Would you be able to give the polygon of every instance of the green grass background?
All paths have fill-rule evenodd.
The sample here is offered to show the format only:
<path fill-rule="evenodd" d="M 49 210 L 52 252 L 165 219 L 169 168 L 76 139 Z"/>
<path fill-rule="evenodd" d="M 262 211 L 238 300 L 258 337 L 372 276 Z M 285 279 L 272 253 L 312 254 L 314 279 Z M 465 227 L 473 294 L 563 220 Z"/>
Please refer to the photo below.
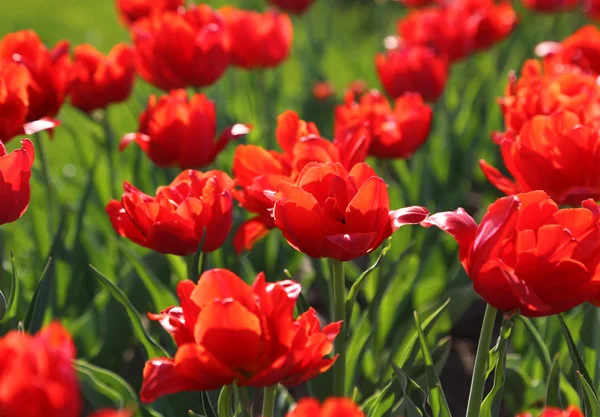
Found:
<path fill-rule="evenodd" d="M 51 193 L 45 188 L 38 142 L 32 182 L 32 202 L 22 220 L 0 227 L 0 290 L 9 293 L 11 270 L 9 251 L 13 251 L 22 284 L 20 309 L 16 319 L 0 327 L 3 333 L 13 328 L 24 317 L 37 281 L 49 257 L 53 258 L 39 322 L 59 318 L 74 335 L 80 357 L 124 376 L 137 390 L 144 358 L 121 307 L 98 285 L 88 265 L 92 264 L 125 292 L 142 316 L 177 302 L 172 293 L 177 281 L 186 278 L 184 261 L 178 257 L 158 255 L 117 238 L 103 209 L 109 199 L 120 197 L 122 180 L 127 180 L 148 193 L 171 180 L 178 171 L 156 169 L 134 145 L 121 154 L 116 151 L 116 142 L 123 134 L 137 130 L 137 117 L 154 88 L 138 80 L 131 100 L 110 108 L 109 115 L 114 135 L 111 152 L 116 161 L 116 171 L 109 170 L 104 133 L 100 127 L 67 104 L 59 116 L 63 123 L 51 142 L 44 133 L 41 138 L 51 177 Z M 426 145 L 409 161 L 370 161 L 388 182 L 393 209 L 419 203 L 433 212 L 464 207 L 476 215 L 500 194 L 485 181 L 476 164 L 481 157 L 502 167 L 496 148 L 489 138 L 492 131 L 502 129 L 502 117 L 495 100 L 504 90 L 509 70 L 518 70 L 538 42 L 561 39 L 588 21 L 579 12 L 557 15 L 534 15 L 517 6 L 522 22 L 507 40 L 454 66 L 444 95 L 435 106 L 433 131 Z M 292 55 L 284 65 L 272 71 L 251 73 L 233 68 L 217 84 L 204 92 L 217 102 L 220 129 L 233 122 L 251 123 L 255 128 L 245 141 L 272 147 L 276 115 L 287 109 L 297 110 L 304 119 L 316 122 L 324 137 L 331 137 L 334 105 L 342 100 L 344 87 L 357 78 L 365 80 L 369 87 L 380 88 L 373 62 L 385 36 L 394 33 L 395 21 L 407 12 L 399 3 L 382 1 L 318 0 L 307 15 L 294 18 L 295 36 Z M 453 298 L 427 336 L 441 368 L 450 345 L 443 337 L 476 298 L 458 261 L 455 241 L 435 230 L 405 227 L 393 236 L 391 249 L 380 268 L 369 277 L 353 315 L 349 359 L 353 365 L 348 385 L 358 384 L 358 399 L 362 401 L 387 384 L 392 376 L 388 360 L 401 361 L 414 334 L 413 309 L 429 316 L 448 296 Z M 112 0 L 18 0 L 0 15 L 0 36 L 20 29 L 34 29 L 48 46 L 66 38 L 73 44 L 90 43 L 106 53 L 117 42 L 128 41 L 128 32 L 120 25 Z M 236 258 L 229 244 L 209 257 L 209 265 L 229 267 L 251 282 L 257 271 L 264 270 L 270 280 L 282 279 L 284 267 L 303 283 L 308 300 L 327 318 L 327 269 L 323 262 L 308 260 L 288 246 L 275 231 L 249 254 Z M 540 348 L 527 342 L 531 336 L 519 323 L 516 329 L 507 377 L 510 384 L 505 391 L 505 406 L 512 412 L 536 405 L 545 395 L 545 382 L 550 372 Z M 600 381 L 596 352 L 600 342 L 586 335 L 592 326 L 598 326 L 596 310 L 585 307 L 574 311 L 567 319 L 574 329 L 587 329 L 577 338 L 596 379 Z M 562 351 L 562 368 L 571 369 L 556 321 L 549 319 L 534 322 L 552 355 Z M 157 407 L 165 416 L 179 415 L 199 398 L 175 395 L 176 399 L 158 403 Z M 338 95 L 326 103 L 314 101 L 311 87 L 319 80 L 333 83 Z M 261 0 L 208 1 L 215 7 L 227 4 L 259 9 L 265 6 Z M 235 144 L 231 144 L 214 166 L 229 172 Z M 353 281 L 378 252 L 369 259 L 347 265 L 349 281 Z M 158 326 L 144 322 L 151 333 L 173 352 L 172 342 Z M 326 375 L 315 382 L 320 396 L 327 392 L 328 379 Z M 387 396 L 373 416 L 389 414 L 390 401 Z M 419 356 L 405 366 L 419 375 Z M 13 150 L 19 143 L 15 138 L 7 147 Z M 246 215 L 238 209 L 236 224 Z"/>

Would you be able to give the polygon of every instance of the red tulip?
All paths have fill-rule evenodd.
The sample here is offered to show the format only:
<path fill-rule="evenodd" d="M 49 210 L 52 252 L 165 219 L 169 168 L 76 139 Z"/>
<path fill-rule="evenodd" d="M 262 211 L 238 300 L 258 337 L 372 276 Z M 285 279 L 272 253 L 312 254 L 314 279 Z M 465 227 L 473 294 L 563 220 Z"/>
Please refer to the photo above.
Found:
<path fill-rule="evenodd" d="M 275 5 L 281 9 L 287 11 L 291 13 L 301 14 L 307 11 L 307 10 L 312 4 L 315 0 L 268 0 L 270 3 Z"/>
<path fill-rule="evenodd" d="M 224 17 L 231 42 L 231 61 L 233 65 L 246 69 L 265 68 L 275 67 L 284 61 L 289 56 L 293 38 L 293 28 L 291 20 L 287 14 L 274 11 L 267 11 L 263 13 L 238 9 L 232 7 L 228 7 L 220 10 Z"/>
<path fill-rule="evenodd" d="M 478 294 L 491 305 L 504 312 L 518 310 L 522 315 L 532 317 L 558 314 L 578 305 L 593 300 L 600 291 L 600 276 L 597 271 L 600 260 L 600 206 L 591 200 L 584 201 L 581 208 L 559 210 L 557 204 L 541 190 L 502 198 L 491 205 L 479 226 L 464 210 L 434 214 L 422 223 L 425 227 L 436 226 L 452 235 L 458 242 L 460 249 L 460 259 Z"/>
<path fill-rule="evenodd" d="M 120 201 L 113 200 L 105 207 L 116 233 L 140 245 L 165 254 L 187 255 L 196 252 L 205 234 L 202 251 L 211 252 L 222 246 L 228 236 L 232 223 L 233 201 L 231 194 L 234 183 L 228 175 L 220 171 L 209 171 L 205 173 L 191 170 L 187 170 L 178 175 L 170 185 L 157 188 L 156 197 L 148 196 L 127 182 L 123 183 L 125 191 Z"/>
<path fill-rule="evenodd" d="M 419 223 L 427 217 L 427 210 L 422 207 L 410 207 L 393 211 L 389 211 L 389 200 L 386 183 L 365 163 L 356 164 L 349 172 L 339 163 L 312 163 L 307 165 L 299 175 L 295 184 L 280 182 L 278 190 L 273 196 L 274 201 L 273 216 L 276 225 L 294 248 L 312 257 L 318 258 L 325 257 L 345 261 L 351 260 L 367 254 L 374 250 L 397 229 L 403 225 Z"/>
<path fill-rule="evenodd" d="M 368 89 L 366 82 L 361 79 L 356 79 L 349 84 L 346 91 L 347 93 L 350 92 L 354 94 L 359 96 L 367 92 L 367 87 Z"/>
<path fill-rule="evenodd" d="M 288 413 L 285 417 L 364 417 L 364 413 L 360 409 L 353 401 L 347 398 L 337 398 L 329 397 L 321 406 L 318 400 L 311 398 L 304 398 L 299 401 L 295 409 Z"/>
<path fill-rule="evenodd" d="M 26 119 L 29 109 L 29 102 L 27 89 L 31 80 L 29 73 L 25 67 L 10 61 L 0 61 L 0 142 L 8 143 L 13 138 L 18 135 L 31 134 L 47 129 L 51 128 L 57 125 L 56 121 L 45 119 L 32 122 L 26 123 Z"/>
<path fill-rule="evenodd" d="M 600 199 L 600 173 L 597 169 L 600 159 L 600 132 L 595 128 L 583 125 L 581 119 L 574 113 L 567 111 L 561 111 L 550 116 L 536 116 L 524 125 L 519 135 L 515 136 L 510 134 L 496 138 L 506 166 L 515 179 L 514 182 L 502 175 L 499 171 L 482 160 L 481 167 L 489 181 L 506 194 L 512 194 L 537 190 L 545 190 L 558 204 L 578 205 L 583 200 L 589 198 Z"/>
<path fill-rule="evenodd" d="M 66 41 L 61 42 L 50 51 L 41 42 L 36 33 L 30 30 L 25 30 L 6 35 L 0 42 L 0 59 L 12 60 L 24 66 L 29 71 L 30 79 L 28 86 L 28 95 L 29 107 L 26 121 L 31 122 L 56 115 L 63 104 L 68 87 L 68 74 L 71 63 L 68 53 L 69 46 Z"/>
<path fill-rule="evenodd" d="M 356 102 L 353 93 L 347 93 L 345 105 L 336 106 L 335 115 L 335 129 L 337 133 L 349 127 L 367 122 L 371 132 L 372 141 L 368 153 L 382 159 L 393 158 L 408 158 L 423 145 L 429 135 L 433 113 L 431 107 L 423 103 L 421 96 L 417 93 L 406 93 L 396 100 L 394 109 L 392 109 L 387 99 L 376 90 L 372 90 L 360 98 L 360 102 Z"/>
<path fill-rule="evenodd" d="M 576 8 L 579 2 L 578 0 L 522 0 L 523 4 L 526 8 L 541 12 L 554 12 L 566 10 Z"/>
<path fill-rule="evenodd" d="M 596 20 L 600 20 L 600 1 L 596 0 L 581 0 L 581 4 L 582 8 L 589 18 Z"/>
<path fill-rule="evenodd" d="M 0 140 L 0 200 L 2 203 L 0 206 L 0 225 L 7 223 L 13 222 L 20 218 L 26 210 L 29 204 L 30 198 L 30 185 L 31 169 L 34 159 L 34 148 L 32 143 L 27 139 L 21 141 L 22 148 L 8 153 Z"/>
<path fill-rule="evenodd" d="M 163 12 L 168 10 L 173 11 L 184 5 L 184 0 L 116 0 L 116 6 L 119 14 L 127 25 L 131 24 L 145 17 L 151 16 L 154 13 L 159 12 Z"/>
<path fill-rule="evenodd" d="M 280 383 L 288 387 L 295 386 L 328 370 L 336 360 L 325 357 L 332 351 L 333 341 L 339 332 L 341 323 L 333 323 L 320 330 L 320 324 L 313 309 L 293 319 L 294 306 L 301 289 L 300 285 L 292 281 L 266 283 L 264 274 L 259 274 L 251 287 L 230 271 L 222 269 L 213 269 L 202 274 L 196 286 L 191 280 L 179 283 L 177 290 L 181 303 L 181 307 L 172 307 L 159 314 L 148 314 L 151 319 L 159 321 L 163 327 L 173 335 L 178 348 L 174 359 L 161 358 L 148 361 L 145 368 L 141 394 L 142 402 L 149 403 L 162 396 L 183 391 L 212 390 L 235 382 L 239 386 L 265 387 Z"/>
<path fill-rule="evenodd" d="M 34 336 L 18 331 L 11 331 L 0 339 L 0 416 L 5 417 L 80 417 L 81 403 L 79 395 L 79 387 L 76 374 L 71 362 L 75 356 L 75 348 L 69 333 L 58 323 L 52 323 Z"/>
<path fill-rule="evenodd" d="M 230 51 L 230 44 L 222 17 L 207 5 L 201 5 L 189 9 L 176 12 L 166 11 L 138 21 L 132 27 L 132 36 L 135 44 L 136 66 L 139 73 L 146 81 L 164 90 L 191 87 L 203 87 L 213 84 L 225 71 L 229 63 Z"/>
<path fill-rule="evenodd" d="M 81 45 L 75 48 L 75 58 L 70 75 L 70 86 L 71 104 L 85 112 L 106 108 L 109 104 L 125 101 L 131 93 L 135 76 L 134 53 L 133 49 L 124 44 L 117 44 L 106 57 L 99 52 L 91 45 Z"/>
<path fill-rule="evenodd" d="M 566 410 L 562 410 L 557 408 L 550 407 L 546 407 L 538 417 L 584 417 L 584 414 L 580 411 L 578 407 L 574 406 L 569 406 Z M 533 417 L 532 413 L 520 413 L 515 417 Z"/>
<path fill-rule="evenodd" d="M 413 11 L 405 18 L 398 21 L 398 31 L 403 40 L 410 44 L 428 46 L 433 46 L 439 53 L 448 57 L 451 62 L 462 59 L 481 49 L 485 49 L 509 35 L 517 24 L 517 17 L 515 11 L 509 3 L 496 4 L 492 1 L 482 0 L 466 0 L 461 2 L 453 2 L 441 7 L 431 7 L 426 9 Z"/>
<path fill-rule="evenodd" d="M 578 30 L 560 43 L 552 42 L 543 42 L 536 47 L 536 54 L 543 57 L 544 67 L 548 73 L 571 71 L 573 67 L 595 76 L 600 75 L 600 30 L 594 26 L 588 25 Z"/>
<path fill-rule="evenodd" d="M 505 96 L 499 100 L 504 116 L 506 129 L 517 134 L 525 123 L 537 115 L 550 115 L 561 110 L 568 110 L 578 114 L 585 124 L 592 123 L 600 117 L 600 89 L 595 76 L 584 74 L 577 70 L 568 72 L 556 73 L 543 73 L 539 62 L 535 60 L 527 60 L 524 65 L 519 79 L 512 74 L 506 89 Z"/>
<path fill-rule="evenodd" d="M 335 90 L 332 84 L 328 82 L 318 82 L 313 85 L 313 90 L 312 90 L 314 98 L 318 101 L 327 101 L 335 95 Z"/>
<path fill-rule="evenodd" d="M 375 61 L 380 80 L 386 91 L 393 98 L 397 98 L 406 92 L 418 92 L 426 101 L 435 101 L 443 92 L 448 74 L 448 64 L 446 59 L 436 54 L 433 49 L 424 46 L 412 45 L 404 45 L 399 48 L 388 51 L 386 55 L 382 54 L 377 55 Z"/>
<path fill-rule="evenodd" d="M 146 110 L 139 117 L 139 132 L 125 135 L 122 140 L 119 148 L 122 152 L 131 142 L 135 141 L 154 163 L 161 167 L 178 166 L 182 169 L 193 168 L 199 168 L 210 165 L 231 140 L 236 139 L 248 133 L 249 127 L 239 124 L 232 126 L 222 132 L 217 140 L 215 140 L 217 125 L 215 103 L 202 94 L 195 94 L 189 99 L 186 90 L 174 90 L 168 95 L 162 96 L 158 101 L 155 95 L 150 96 Z"/>
<path fill-rule="evenodd" d="M 348 169 L 356 164 L 365 160 L 370 143 L 370 137 L 364 126 L 359 124 L 340 131 L 332 143 L 321 137 L 315 125 L 301 120 L 295 112 L 287 111 L 278 117 L 278 123 L 276 133 L 278 143 L 284 152 L 280 153 L 266 150 L 260 147 L 252 145 L 238 146 L 234 157 L 233 170 L 237 185 L 242 189 L 234 191 L 234 197 L 239 201 L 241 206 L 258 215 L 243 223 L 234 236 L 234 247 L 238 253 L 252 248 L 254 244 L 268 233 L 275 225 L 270 214 L 274 202 L 264 194 L 275 191 L 281 181 L 293 182 L 306 164 L 314 162 L 338 162 Z"/>

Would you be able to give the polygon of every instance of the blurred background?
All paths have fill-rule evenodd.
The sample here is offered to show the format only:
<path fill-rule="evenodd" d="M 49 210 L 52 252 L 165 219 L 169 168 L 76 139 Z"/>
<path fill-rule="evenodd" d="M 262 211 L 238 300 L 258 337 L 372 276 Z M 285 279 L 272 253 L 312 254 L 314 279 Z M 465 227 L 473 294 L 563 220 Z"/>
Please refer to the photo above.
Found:
<path fill-rule="evenodd" d="M 103 131 L 83 114 L 65 104 L 58 118 L 63 121 L 51 141 L 44 132 L 41 139 L 50 172 L 52 194 L 46 191 L 40 164 L 41 151 L 36 145 L 31 204 L 21 220 L 0 228 L 0 290 L 8 290 L 11 267 L 9 254 L 12 250 L 24 286 L 23 297 L 29 300 L 49 256 L 53 258 L 49 273 L 52 290 L 46 319 L 59 317 L 75 337 L 80 357 L 123 375 L 135 388 L 139 388 L 143 360 L 121 307 L 97 286 L 88 265 L 96 267 L 126 292 L 141 315 L 167 307 L 173 295 L 149 296 L 157 288 L 173 289 L 177 281 L 186 278 L 184 261 L 174 256 L 158 255 L 117 237 L 103 209 L 111 198 L 120 198 L 122 180 L 128 180 L 148 194 L 171 180 L 178 171 L 158 169 L 134 146 L 114 155 L 118 162 L 112 174 L 103 151 Z M 413 309 L 427 317 L 449 297 L 453 298 L 428 334 L 439 364 L 443 366 L 442 381 L 455 416 L 464 415 L 472 365 L 483 309 L 459 263 L 455 241 L 436 230 L 405 227 L 393 236 L 391 249 L 383 266 L 370 276 L 353 315 L 353 328 L 349 357 L 356 368 L 350 373 L 360 387 L 359 400 L 382 388 L 390 377 L 389 360 L 396 360 L 414 331 Z M 486 182 L 477 165 L 481 158 L 502 167 L 497 147 L 490 141 L 490 132 L 502 129 L 502 116 L 496 100 L 503 92 L 510 69 L 518 71 L 525 59 L 532 57 L 534 45 L 545 40 L 560 40 L 588 22 L 579 12 L 545 15 L 533 14 L 514 3 L 522 21 L 511 36 L 493 48 L 453 65 L 444 96 L 435 104 L 433 128 L 428 142 L 409 161 L 370 161 L 388 183 L 393 208 L 419 204 L 434 212 L 463 207 L 479 220 L 479 210 L 501 195 Z M 253 124 L 254 129 L 244 141 L 273 147 L 276 116 L 287 108 L 297 111 L 304 120 L 315 122 L 324 137 L 332 138 L 334 106 L 342 101 L 345 88 L 354 80 L 363 80 L 369 88 L 381 88 L 374 67 L 374 55 L 383 49 L 383 37 L 394 34 L 396 21 L 407 12 L 400 3 L 382 0 L 318 0 L 305 16 L 294 16 L 294 44 L 291 58 L 275 70 L 251 72 L 233 68 L 214 86 L 203 91 L 218 104 L 219 130 L 234 122 Z M 107 53 L 116 42 L 129 42 L 128 32 L 120 23 L 112 0 L 21 0 L 12 2 L 0 16 L 0 36 L 22 29 L 34 29 L 49 47 L 65 38 L 74 46 L 86 42 Z M 327 270 L 321 262 L 308 260 L 288 246 L 278 233 L 273 233 L 250 253 L 236 258 L 230 243 L 209 257 L 210 267 L 227 266 L 251 282 L 257 271 L 265 270 L 269 280 L 283 279 L 285 268 L 304 285 L 308 300 L 327 319 L 325 304 Z M 546 367 L 526 342 L 524 325 L 518 321 L 507 376 L 511 385 L 505 391 L 504 416 L 534 405 L 545 393 Z M 123 134 L 137 131 L 137 119 L 151 93 L 161 93 L 138 78 L 132 99 L 108 110 L 116 144 Z M 536 325 L 553 353 L 565 349 L 553 324 L 540 319 Z M 263 0 L 207 1 L 213 8 L 228 4 L 260 10 L 267 6 Z M 322 81 L 332 84 L 334 95 L 321 101 L 313 97 L 313 85 Z M 369 259 L 362 259 L 348 267 L 348 280 L 353 281 L 378 254 L 379 250 Z M 219 157 L 215 166 L 230 173 L 234 143 Z M 587 306 L 573 312 L 568 322 L 579 327 L 590 313 Z M 172 348 L 168 335 L 154 324 L 146 323 L 154 336 Z M 156 409 L 177 409 L 185 400 L 160 403 Z M 244 219 L 241 210 L 236 212 L 236 225 Z M 0 328 L 3 333 L 16 326 L 11 323 Z M 10 151 L 20 143 L 16 139 L 8 145 Z M 598 364 L 586 356 L 595 371 Z"/>

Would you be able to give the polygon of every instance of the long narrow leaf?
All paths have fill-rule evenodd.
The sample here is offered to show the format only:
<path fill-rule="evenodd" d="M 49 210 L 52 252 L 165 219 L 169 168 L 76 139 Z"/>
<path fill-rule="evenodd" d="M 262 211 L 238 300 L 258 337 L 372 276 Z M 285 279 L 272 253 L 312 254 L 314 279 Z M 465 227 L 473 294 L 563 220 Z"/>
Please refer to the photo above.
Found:
<path fill-rule="evenodd" d="M 43 270 L 37 285 L 24 321 L 24 329 L 30 333 L 35 333 L 41 328 L 46 310 L 50 304 L 52 286 L 50 280 L 46 278 L 52 263 L 52 258 L 49 258 L 44 269 Z"/>
<path fill-rule="evenodd" d="M 160 357 L 168 356 L 167 352 L 153 339 L 148 335 L 141 322 L 140 315 L 122 291 L 100 272 L 92 266 L 90 265 L 91 268 L 100 285 L 106 289 L 124 309 L 129 319 L 134 335 L 144 348 L 147 358 L 150 359 Z"/>
<path fill-rule="evenodd" d="M 218 403 L 218 417 L 233 417 L 230 404 L 231 400 L 232 394 L 231 386 L 227 385 L 222 388 L 219 396 Z"/>
<path fill-rule="evenodd" d="M 418 334 L 419 341 L 421 346 L 422 353 L 424 357 L 426 368 L 426 374 L 429 391 L 428 401 L 432 409 L 433 417 L 451 417 L 451 413 L 446 399 L 438 376 L 435 370 L 434 363 L 432 358 L 424 335 L 422 329 L 418 314 L 417 312 L 414 312 L 414 316 Z"/>
<path fill-rule="evenodd" d="M 0 323 L 5 323 L 16 316 L 18 312 L 20 297 L 19 299 L 20 287 L 20 280 L 13 253 L 10 252 L 11 263 L 12 269 L 11 286 L 9 295 L 6 301 L 6 309 L 2 318 L 0 315 Z"/>
<path fill-rule="evenodd" d="M 590 385 L 581 372 L 577 372 L 578 378 L 583 388 L 586 400 L 586 403 L 589 407 L 589 412 L 585 414 L 588 417 L 600 417 L 600 403 L 596 394 L 594 390 Z"/>
<path fill-rule="evenodd" d="M 563 402 L 560 388 L 561 372 L 558 354 L 557 354 L 553 362 L 547 384 L 546 399 L 546 407 L 551 407 L 563 409 L 565 408 Z"/>
<path fill-rule="evenodd" d="M 426 401 L 427 397 L 426 394 L 420 386 L 413 380 L 400 368 L 391 361 L 391 365 L 397 378 L 398 378 L 402 392 L 407 404 L 407 417 L 418 417 L 429 416 L 426 409 Z"/>
<path fill-rule="evenodd" d="M 509 339 L 512 332 L 513 320 L 509 318 L 504 318 L 501 329 L 497 346 L 497 351 L 498 353 L 495 366 L 494 384 L 492 389 L 485 398 L 481 406 L 480 417 L 497 417 L 499 414 L 505 380 L 505 371 L 506 355 Z"/>
<path fill-rule="evenodd" d="M 545 370 L 548 376 L 550 374 L 553 363 L 550 354 L 546 345 L 542 337 L 533 323 L 526 317 L 522 316 L 518 316 L 519 320 L 524 324 L 526 328 L 533 338 L 534 346 L 538 353 L 538 357 L 542 360 Z"/>

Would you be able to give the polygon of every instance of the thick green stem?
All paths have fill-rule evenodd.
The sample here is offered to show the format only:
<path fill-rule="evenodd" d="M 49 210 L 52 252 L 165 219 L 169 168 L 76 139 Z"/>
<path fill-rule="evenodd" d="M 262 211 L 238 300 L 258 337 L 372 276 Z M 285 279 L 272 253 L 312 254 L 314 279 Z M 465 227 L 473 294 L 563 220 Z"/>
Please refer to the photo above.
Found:
<path fill-rule="evenodd" d="M 333 395 L 339 397 L 345 397 L 346 355 L 346 312 L 345 308 L 346 296 L 344 266 L 341 261 L 330 259 L 332 273 L 333 309 L 333 321 L 342 321 L 341 330 L 335 341 L 335 353 L 338 357 L 333 367 L 334 376 L 333 389 Z"/>
<path fill-rule="evenodd" d="M 276 392 L 276 385 L 269 387 L 265 387 L 264 392 L 263 404 L 262 417 L 273 417 L 274 411 L 275 400 Z"/>
<path fill-rule="evenodd" d="M 196 281 L 199 277 L 199 259 L 198 255 L 203 252 L 196 252 L 196 253 L 185 256 L 185 258 L 187 269 L 187 278 L 191 280 Z"/>
<path fill-rule="evenodd" d="M 493 329 L 497 312 L 495 308 L 488 304 L 485 311 L 476 356 L 467 409 L 466 417 L 479 417 L 480 413 L 484 390 L 489 352 Z"/>
<path fill-rule="evenodd" d="M 52 188 L 48 162 L 42 137 L 40 132 L 34 134 L 35 151 L 39 158 L 41 166 L 43 179 L 46 190 L 47 207 L 49 220 L 49 224 L 53 227 L 55 218 L 54 214 L 55 212 L 55 198 L 54 191 Z"/>

